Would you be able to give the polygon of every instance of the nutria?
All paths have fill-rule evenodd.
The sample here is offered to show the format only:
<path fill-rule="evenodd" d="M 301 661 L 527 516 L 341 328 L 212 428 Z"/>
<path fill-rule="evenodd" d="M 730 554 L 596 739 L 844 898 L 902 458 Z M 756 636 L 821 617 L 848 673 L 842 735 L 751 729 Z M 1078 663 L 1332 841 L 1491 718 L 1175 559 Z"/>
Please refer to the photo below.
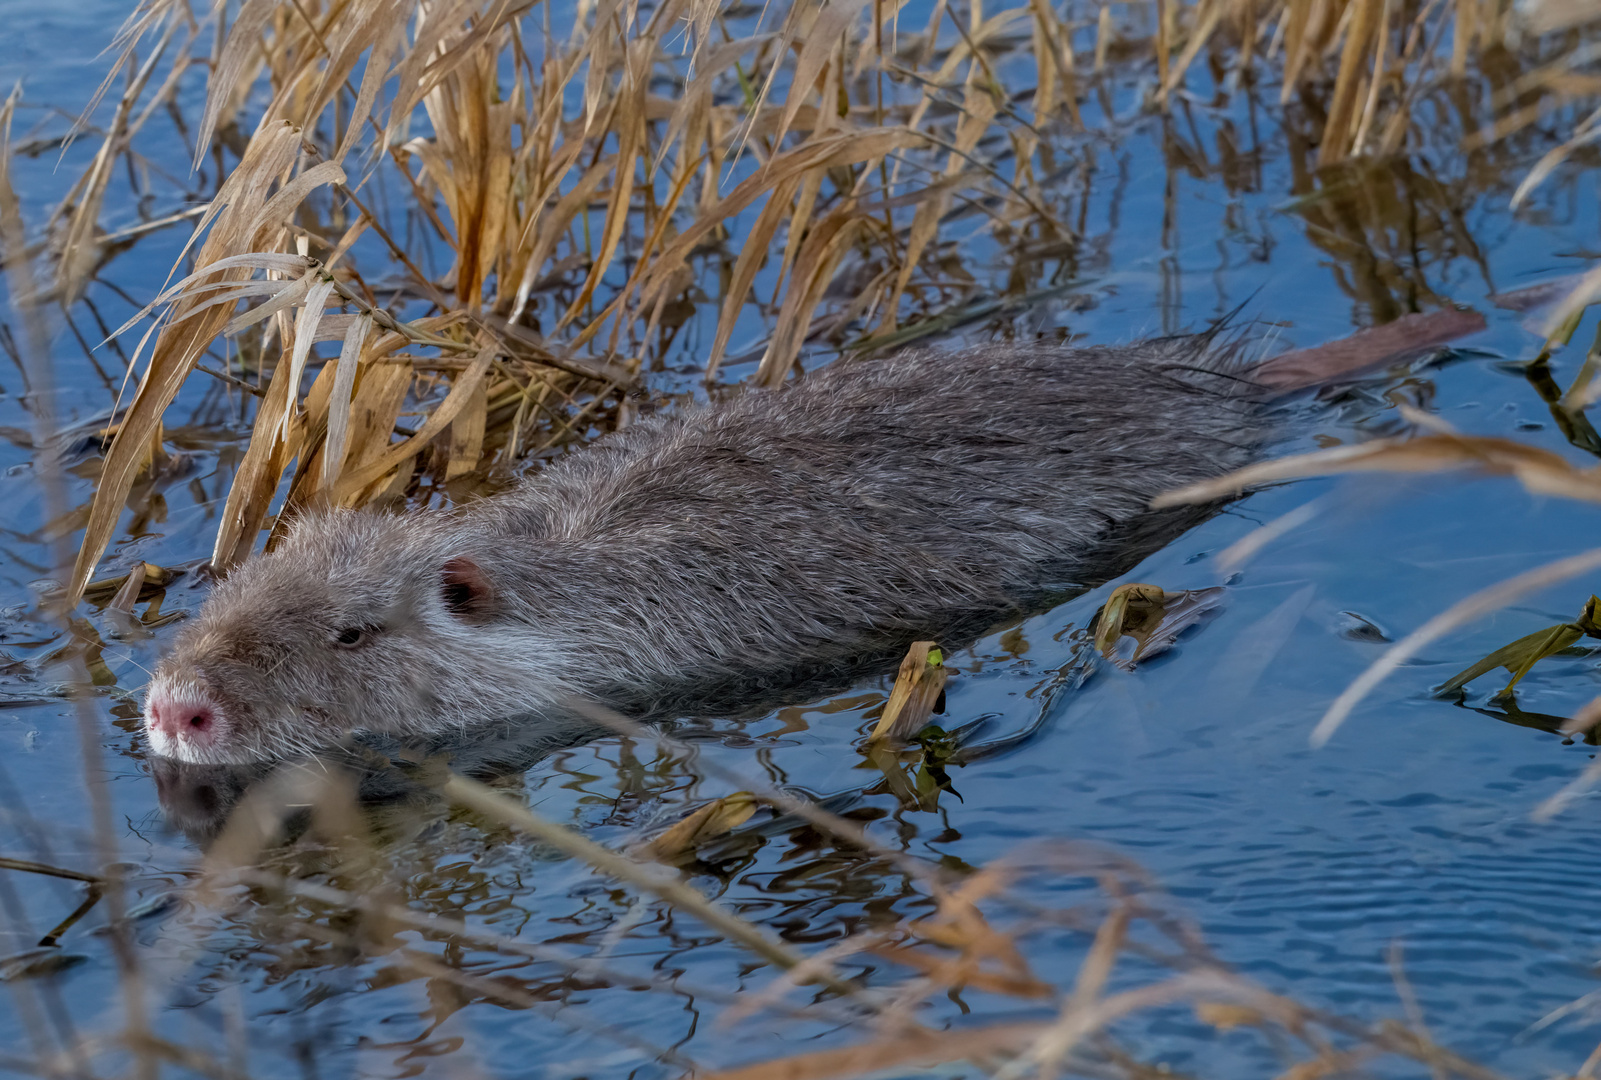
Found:
<path fill-rule="evenodd" d="M 1245 465 L 1266 439 L 1264 382 L 1240 357 L 1242 346 L 1213 332 L 1106 348 L 1017 343 L 835 363 L 787 387 L 644 420 L 548 466 L 507 493 L 444 512 L 307 511 L 273 553 L 248 560 L 223 580 L 159 666 L 147 696 L 146 728 L 155 753 L 201 764 L 258 759 L 311 748 L 352 728 L 399 734 L 435 733 L 590 698 L 636 712 L 738 679 L 769 687 L 963 625 L 992 624 L 1048 589 L 1082 580 L 1092 554 L 1155 523 L 1182 527 L 1198 519 L 1147 509 L 1154 494 Z"/>

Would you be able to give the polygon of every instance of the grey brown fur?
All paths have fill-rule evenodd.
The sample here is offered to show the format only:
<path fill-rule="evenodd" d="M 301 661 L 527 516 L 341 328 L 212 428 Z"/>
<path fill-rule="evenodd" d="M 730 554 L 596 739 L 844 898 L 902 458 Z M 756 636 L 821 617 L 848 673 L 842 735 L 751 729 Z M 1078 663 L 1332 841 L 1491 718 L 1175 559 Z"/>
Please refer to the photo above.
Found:
<path fill-rule="evenodd" d="M 159 668 L 152 692 L 215 706 L 216 730 L 208 743 L 152 735 L 155 750 L 192 761 L 241 761 L 308 748 L 353 727 L 398 733 L 432 733 L 590 698 L 633 709 L 742 678 L 779 681 L 1015 610 L 1042 589 L 1083 576 L 1089 555 L 1145 520 L 1154 494 L 1244 465 L 1264 438 L 1259 400 L 1226 346 L 1189 336 L 1114 348 L 1074 348 L 1037 343 L 903 354 L 880 361 L 839 362 L 782 391 L 743 393 L 729 402 L 644 421 L 548 467 L 506 494 L 444 513 L 311 513 L 298 522 L 278 552 L 246 562 L 219 586 Z M 354 647 L 336 640 L 349 627 L 364 630 Z"/>

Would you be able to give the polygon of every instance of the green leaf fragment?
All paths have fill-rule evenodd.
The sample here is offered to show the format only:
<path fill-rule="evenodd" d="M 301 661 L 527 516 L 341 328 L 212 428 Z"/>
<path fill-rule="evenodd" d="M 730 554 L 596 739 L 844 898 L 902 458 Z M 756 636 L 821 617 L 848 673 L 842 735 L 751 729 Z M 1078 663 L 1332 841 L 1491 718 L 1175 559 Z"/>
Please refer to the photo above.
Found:
<path fill-rule="evenodd" d="M 1563 651 L 1585 636 L 1601 638 L 1601 623 L 1597 621 L 1601 599 L 1592 594 L 1579 616 L 1573 622 L 1559 624 L 1529 634 L 1501 647 L 1441 685 L 1436 692 L 1441 695 L 1448 695 L 1462 689 L 1466 684 L 1499 667 L 1504 667 L 1512 676 L 1506 686 L 1496 694 L 1496 698 L 1508 698 L 1517 684 L 1539 661 Z"/>

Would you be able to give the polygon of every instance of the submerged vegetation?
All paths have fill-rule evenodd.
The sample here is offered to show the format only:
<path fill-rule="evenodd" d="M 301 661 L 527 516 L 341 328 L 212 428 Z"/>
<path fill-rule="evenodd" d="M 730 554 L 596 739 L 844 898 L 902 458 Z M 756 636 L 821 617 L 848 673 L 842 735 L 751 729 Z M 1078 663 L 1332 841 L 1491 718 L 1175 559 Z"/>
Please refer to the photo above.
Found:
<path fill-rule="evenodd" d="M 103 372 L 114 409 L 86 429 L 58 433 L 40 404 L 34 447 L 84 443 L 97 487 L 90 506 L 53 508 L 51 534 L 84 533 L 60 608 L 86 595 L 137 634 L 158 627 L 170 569 L 138 563 L 91 583 L 112 539 L 186 450 L 166 425 L 169 405 L 201 383 L 248 432 L 226 481 L 209 566 L 223 573 L 310 506 L 462 500 L 678 397 L 781 384 L 819 360 L 925 341 L 975 325 L 994 335 L 1028 333 L 1039 308 L 1084 302 L 1115 267 L 1092 229 L 1097 161 L 1138 124 L 1163 128 L 1163 237 L 1181 228 L 1175 176 L 1217 174 L 1226 191 L 1259 190 L 1269 147 L 1292 163 L 1283 205 L 1327 255 L 1341 293 L 1371 326 L 1366 358 L 1405 353 L 1410 316 L 1454 311 L 1428 273 L 1450 259 L 1487 269 L 1461 213 L 1470 192 L 1536 205 L 1566 160 L 1587 163 L 1601 126 L 1591 7 L 1571 0 L 1514 7 L 1503 0 L 1163 0 L 1146 3 L 808 0 L 770 6 L 636 0 L 255 0 L 202 12 L 184 0 L 145 0 L 120 32 L 101 91 L 72 129 L 53 114 L 29 130 L 19 93 L 0 108 L 0 224 L 14 316 L 3 344 L 37 373 L 42 323 L 62 319 L 87 347 L 104 337 L 125 369 Z M 677 949 L 699 948 L 707 928 L 739 948 L 721 970 L 735 986 L 759 963 L 779 971 L 758 991 L 709 988 L 612 958 L 627 921 L 589 954 L 457 918 L 453 891 L 497 887 L 476 863 L 454 882 L 399 864 L 407 829 L 362 814 L 352 773 L 288 769 L 264 779 L 207 845 L 206 867 L 171 892 L 183 932 L 242 934 L 276 979 L 331 960 L 376 959 L 376 980 L 423 980 L 442 1020 L 471 1001 L 540 1013 L 627 1052 L 626 1067 L 764 1080 L 932 1070 L 961 1060 L 997 1077 L 1169 1075 L 1107 1031 L 1131 1013 L 1168 1009 L 1186 1039 L 1256 1038 L 1246 1053 L 1297 1078 L 1353 1071 L 1389 1054 L 1453 1077 L 1494 1075 L 1434 1043 L 1395 951 L 1390 964 L 1407 1022 L 1358 1020 L 1298 1004 L 1228 970 L 1131 864 L 1086 846 L 1030 846 L 983 867 L 942 865 L 874 844 L 861 819 L 743 776 L 717 776 L 669 822 L 630 820 L 621 844 L 601 845 L 476 782 L 388 761 L 418 787 L 431 826 L 488 862 L 490 841 L 564 852 L 628 889 L 636 923 L 658 899 Z M 62 872 L 87 891 L 47 945 L 103 896 L 111 904 L 124 1014 L 92 1031 L 74 1031 L 48 978 L 63 955 L 46 948 L 0 966 L 35 1044 L 0 1049 L 0 1069 L 46 1076 L 99 1075 L 103 1064 L 238 1078 L 259 1071 L 235 1021 L 188 1044 L 151 1028 L 169 972 L 141 962 L 114 856 L 103 874 L 56 871 L 43 860 L 0 859 L 1 873 Z M 722 862 L 774 835 L 898 878 L 900 893 L 848 937 L 818 949 L 708 900 L 686 874 L 717 881 Z M 1188 497 L 1209 498 L 1258 482 L 1335 472 L 1479 469 L 1513 475 L 1532 490 L 1601 502 L 1599 475 L 1520 442 L 1463 436 L 1416 410 L 1402 410 L 1422 436 L 1378 439 L 1267 464 Z M 904 808 L 932 812 L 956 793 L 947 770 L 977 759 L 972 732 L 925 727 L 947 678 L 937 646 L 921 643 L 863 747 L 864 766 Z M 1091 645 L 1123 667 L 1157 654 L 1212 608 L 1217 592 L 1126 585 L 1107 603 Z M 716 1060 L 749 1058 L 739 1032 L 759 1026 L 765 1059 L 730 1070 L 633 1032 L 628 1013 L 647 994 L 719 1009 Z M 1397 645 L 1323 721 L 1325 739 L 1365 689 L 1442 634 L 1541 585 L 1601 566 L 1592 552 L 1486 590 Z M 76 140 L 98 145 L 89 166 L 41 221 L 25 218 L 13 165 Z M 707 778 L 694 747 L 629 727 L 626 766 L 688 793 Z M 1591 274 L 1506 305 L 1547 311 L 1533 383 L 1601 286 Z M 1504 664 L 1518 678 L 1595 628 L 1593 602 L 1579 619 L 1524 638 L 1451 680 L 1459 685 Z M 168 280 L 131 297 L 104 272 L 134 246 L 190 228 Z M 1571 443 L 1601 454 L 1583 410 L 1595 399 L 1595 352 L 1571 387 L 1546 394 Z M 172 176 L 146 144 L 162 115 L 186 141 L 195 172 Z M 1046 935 L 1082 940 L 1077 971 L 1043 971 L 1030 950 Z M 937 1030 L 920 1021 L 940 1001 L 1005 1019 Z M 215 777 L 158 776 L 168 798 L 216 799 Z M 108 193 L 126 177 L 140 212 L 133 225 L 105 221 Z M 1193 116 L 1243 102 L 1249 126 L 1226 115 L 1208 148 Z M 1074 884 L 1054 907 L 1022 887 L 1040 876 Z M 820 1049 L 779 1055 L 775 1040 L 825 1039 Z M 1176 299 L 1157 313 L 1162 331 L 1181 330 Z M 1230 225 L 1248 243 L 1268 240 L 1242 216 Z M 1448 170 L 1414 150 L 1450 146 Z M 646 769 L 631 747 L 654 743 L 660 755 Z"/>

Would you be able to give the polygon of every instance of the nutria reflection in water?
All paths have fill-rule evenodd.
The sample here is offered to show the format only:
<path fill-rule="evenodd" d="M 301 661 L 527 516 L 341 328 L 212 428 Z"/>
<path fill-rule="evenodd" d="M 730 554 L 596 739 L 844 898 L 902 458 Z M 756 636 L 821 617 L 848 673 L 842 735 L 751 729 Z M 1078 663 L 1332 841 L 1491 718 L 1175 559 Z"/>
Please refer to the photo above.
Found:
<path fill-rule="evenodd" d="M 1089 587 L 1123 572 L 1218 508 L 1150 512 L 1157 493 L 1225 473 L 1250 461 L 1268 439 L 1266 379 L 1241 358 L 1242 346 L 1213 334 L 1162 339 L 1118 347 L 1007 344 L 834 364 L 792 386 L 640 423 L 540 471 L 506 494 L 441 513 L 315 512 L 302 517 L 276 552 L 248 560 L 222 582 L 158 667 L 146 701 L 146 731 L 156 754 L 202 765 L 249 761 L 309 750 L 350 730 L 430 737 L 514 715 L 538 719 L 574 699 L 599 701 L 639 717 L 709 711 L 712 700 L 770 700 L 787 688 L 868 671 L 922 636 L 957 644 L 1061 591 Z"/>
<path fill-rule="evenodd" d="M 422 821 L 430 809 L 444 805 L 437 789 L 447 770 L 484 781 L 520 775 L 551 755 L 618 733 L 590 707 L 558 707 L 425 735 L 393 735 L 369 731 L 349 732 L 311 752 L 229 763 L 198 763 L 154 754 L 147 758 L 166 823 L 203 848 L 218 836 L 231 815 L 251 791 L 302 773 L 313 793 L 330 778 L 349 785 L 359 804 L 392 820 Z M 743 724 L 787 706 L 822 700 L 847 691 L 862 680 L 894 673 L 903 650 L 868 653 L 815 668 L 804 677 L 780 684 L 757 677 L 699 689 L 693 697 L 665 696 L 636 716 L 681 740 L 743 738 Z M 1162 515 L 1162 526 L 1129 534 L 1130 543 L 1113 542 L 1086 558 L 1087 583 L 1037 595 L 1037 608 L 1047 609 L 1123 573 L 1171 541 L 1211 511 L 1191 508 L 1187 513 Z M 991 740 L 987 724 L 977 723 L 984 741 L 965 750 L 970 756 L 1011 753 L 1031 742 L 1042 726 L 1038 719 L 1021 730 L 1007 730 Z M 304 810 L 286 804 L 280 793 L 269 792 L 258 810 L 280 820 L 275 832 L 291 839 L 306 825 Z M 950 627 L 949 641 L 972 641 L 993 627 L 992 619 Z"/>
<path fill-rule="evenodd" d="M 219 835 L 233 812 L 251 792 L 288 780 L 291 784 L 275 793 L 269 789 L 257 812 L 277 822 L 276 828 L 263 819 L 254 823 L 258 832 L 292 838 L 305 828 L 307 815 L 300 799 L 283 799 L 284 789 L 316 795 L 331 782 L 344 784 L 362 807 L 380 813 L 392 811 L 385 820 L 422 822 L 430 809 L 444 805 L 436 790 L 447 769 L 484 781 L 521 774 L 549 755 L 587 742 L 606 732 L 588 717 L 570 712 L 486 723 L 468 732 L 452 732 L 433 738 L 400 739 L 367 733 L 352 734 L 314 754 L 237 763 L 201 764 L 153 755 L 147 760 L 165 822 L 203 848 Z"/>

